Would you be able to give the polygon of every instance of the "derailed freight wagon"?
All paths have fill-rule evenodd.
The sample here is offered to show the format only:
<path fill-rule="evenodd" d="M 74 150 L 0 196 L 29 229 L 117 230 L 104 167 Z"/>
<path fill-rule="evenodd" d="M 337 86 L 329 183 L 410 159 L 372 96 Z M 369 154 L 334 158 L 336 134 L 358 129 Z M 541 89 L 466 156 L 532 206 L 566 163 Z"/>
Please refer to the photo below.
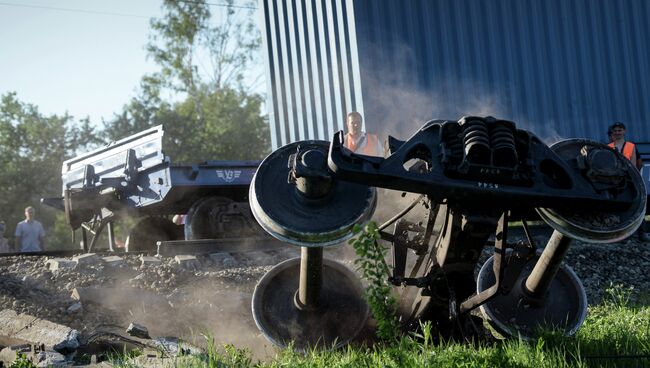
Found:
<path fill-rule="evenodd" d="M 340 346 L 354 339 L 365 326 L 357 317 L 367 314 L 360 284 L 353 272 L 323 257 L 323 248 L 352 237 L 354 227 L 370 221 L 378 204 L 376 187 L 422 195 L 379 227 L 376 234 L 391 245 L 393 261 L 376 271 L 398 289 L 401 328 L 417 330 L 423 321 L 430 321 L 434 335 L 480 341 L 485 321 L 503 335 L 533 340 L 550 328 L 571 336 L 580 328 L 587 311 L 586 293 L 579 278 L 563 260 L 574 239 L 595 243 L 613 243 L 635 232 L 644 218 L 647 193 L 639 172 L 628 160 L 602 143 L 608 125 L 616 121 L 626 122 L 632 141 L 650 141 L 645 120 L 650 110 L 648 83 L 650 50 L 647 2 L 595 2 L 586 0 L 531 2 L 514 1 L 358 0 L 305 1 L 261 0 L 266 54 L 273 152 L 261 163 L 251 185 L 251 208 L 260 225 L 275 237 L 301 247 L 301 258 L 279 263 L 260 280 L 253 295 L 253 315 L 260 330 L 274 344 L 309 350 L 315 345 Z M 350 110 L 364 114 L 366 131 L 397 137 L 389 139 L 387 157 L 379 158 L 353 153 L 343 147 L 343 123 Z M 512 212 L 525 213 L 534 210 L 554 230 L 542 251 L 522 220 L 526 241 L 510 243 L 507 236 Z M 493 254 L 476 275 L 476 266 L 491 236 L 494 240 Z M 419 205 L 430 212 L 410 222 L 403 216 Z M 476 309 L 481 309 L 484 321 L 477 321 Z M 419 166 L 406 165 L 415 159 Z"/>
<path fill-rule="evenodd" d="M 162 148 L 163 129 L 162 125 L 138 133 L 93 151 L 65 161 L 62 167 L 62 197 L 42 199 L 44 203 L 64 210 L 67 222 L 73 230 L 81 228 L 82 244 L 85 250 L 93 249 L 103 230 L 107 229 L 110 250 L 115 249 L 114 220 L 126 216 L 138 218 L 138 222 L 131 230 L 126 243 L 127 251 L 154 250 L 158 241 L 209 239 L 250 237 L 263 235 L 251 214 L 248 203 L 248 188 L 259 162 L 255 161 L 208 161 L 193 165 L 173 165 L 170 158 L 164 155 Z M 171 219 L 175 215 L 184 215 L 184 226 L 175 224 Z"/>
<path fill-rule="evenodd" d="M 628 140 L 639 143 L 650 142 L 650 71 L 650 6 L 643 0 L 618 1 L 556 0 L 525 2 L 514 0 L 481 1 L 409 0 L 344 0 L 293 2 L 280 0 L 259 0 L 263 23 L 262 33 L 267 60 L 268 102 L 273 149 L 304 139 L 331 140 L 335 131 L 345 129 L 345 113 L 359 110 L 364 116 L 365 130 L 382 136 L 406 137 L 428 120 L 476 115 L 489 115 L 517 122 L 519 127 L 532 132 L 548 144 L 567 138 L 583 138 L 604 142 L 608 125 L 616 121 L 626 123 Z M 644 157 L 650 157 L 650 143 L 639 145 Z M 643 173 L 647 185 L 650 173 L 648 166 Z"/>

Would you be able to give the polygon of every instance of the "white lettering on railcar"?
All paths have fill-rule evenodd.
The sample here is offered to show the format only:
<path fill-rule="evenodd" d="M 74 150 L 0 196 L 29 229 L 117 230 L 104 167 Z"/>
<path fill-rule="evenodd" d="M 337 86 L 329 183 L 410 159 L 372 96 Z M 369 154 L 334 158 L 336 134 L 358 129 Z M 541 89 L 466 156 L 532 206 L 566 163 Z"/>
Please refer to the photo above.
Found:
<path fill-rule="evenodd" d="M 493 183 L 479 182 L 477 183 L 479 188 L 496 189 L 500 188 L 499 187 L 499 184 Z"/>

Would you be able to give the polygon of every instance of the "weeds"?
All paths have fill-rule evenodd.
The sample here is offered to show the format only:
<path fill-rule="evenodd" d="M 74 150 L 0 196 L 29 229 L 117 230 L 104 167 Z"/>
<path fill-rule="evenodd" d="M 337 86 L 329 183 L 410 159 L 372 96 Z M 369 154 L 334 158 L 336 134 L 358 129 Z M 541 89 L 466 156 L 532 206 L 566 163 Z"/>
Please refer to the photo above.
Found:
<path fill-rule="evenodd" d="M 349 242 L 354 248 L 358 257 L 355 262 L 364 279 L 368 282 L 368 286 L 365 292 L 365 297 L 371 309 L 373 316 L 377 322 L 377 335 L 380 339 L 388 341 L 394 341 L 397 337 L 399 326 L 396 314 L 396 301 L 394 297 L 391 293 L 391 287 L 387 284 L 388 268 L 385 262 L 385 258 L 387 250 L 378 243 L 379 235 L 379 231 L 376 222 L 371 222 L 363 228 L 357 224 L 353 230 L 357 237 Z"/>
<path fill-rule="evenodd" d="M 16 354 L 16 358 L 9 367 L 10 368 L 36 368 L 36 365 L 28 358 L 26 354 L 18 352 Z"/>

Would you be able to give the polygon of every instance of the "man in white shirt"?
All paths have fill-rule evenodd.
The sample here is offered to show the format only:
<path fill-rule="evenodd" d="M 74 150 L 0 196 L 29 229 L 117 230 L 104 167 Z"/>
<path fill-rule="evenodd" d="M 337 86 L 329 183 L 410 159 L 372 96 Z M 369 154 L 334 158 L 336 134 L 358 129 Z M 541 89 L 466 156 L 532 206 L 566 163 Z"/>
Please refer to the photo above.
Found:
<path fill-rule="evenodd" d="M 15 231 L 16 245 L 20 250 L 20 252 L 36 252 L 45 250 L 45 232 L 42 224 L 34 219 L 35 211 L 33 207 L 30 206 L 25 209 L 25 220 L 18 223 Z"/>

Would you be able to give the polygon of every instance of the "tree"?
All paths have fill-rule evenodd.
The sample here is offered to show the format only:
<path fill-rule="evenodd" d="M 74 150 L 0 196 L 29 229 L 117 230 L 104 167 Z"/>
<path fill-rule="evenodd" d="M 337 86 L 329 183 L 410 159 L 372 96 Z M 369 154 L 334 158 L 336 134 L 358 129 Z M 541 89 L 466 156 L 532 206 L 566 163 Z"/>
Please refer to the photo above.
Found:
<path fill-rule="evenodd" d="M 41 197 L 56 197 L 62 195 L 61 166 L 63 161 L 99 142 L 88 119 L 75 123 L 71 115 L 57 116 L 43 116 L 34 105 L 20 102 L 14 93 L 8 93 L 1 96 L 0 107 L 0 165 L 3 169 L 0 173 L 0 186 L 3 190 L 3 194 L 0 198 L 0 216 L 7 224 L 6 236 L 11 237 L 16 223 L 23 219 L 24 208 L 30 204 L 38 209 L 37 216 L 47 229 L 51 230 L 57 216 L 62 217 L 62 213 L 38 205 Z"/>
<path fill-rule="evenodd" d="M 162 19 L 154 19 L 151 23 L 153 33 L 147 46 L 148 53 L 160 67 L 159 72 L 143 77 L 139 95 L 131 100 L 114 119 L 105 123 L 105 131 L 112 141 L 162 123 L 166 131 L 165 152 L 176 162 L 197 162 L 208 160 L 258 159 L 263 157 L 270 151 L 268 127 L 260 113 L 262 97 L 251 91 L 259 78 L 247 78 L 247 71 L 256 69 L 250 66 L 254 54 L 259 51 L 260 38 L 254 23 L 252 9 L 235 7 L 232 1 L 228 1 L 226 8 L 215 16 L 211 13 L 210 5 L 203 1 L 183 2 L 166 0 L 163 5 L 165 11 Z M 161 96 L 174 96 L 174 100 Z"/>
<path fill-rule="evenodd" d="M 193 163 L 209 160 L 244 160 L 262 158 L 269 152 L 269 140 L 268 127 L 259 113 L 262 99 L 259 95 L 250 95 L 230 89 L 224 89 L 218 92 L 212 92 L 202 89 L 197 91 L 195 96 L 173 104 L 162 102 L 155 108 L 151 108 L 147 103 L 140 99 L 133 99 L 124 109 L 106 128 L 108 136 L 113 140 L 119 139 L 150 127 L 162 124 L 165 128 L 165 139 L 163 146 L 166 154 L 170 156 L 174 163 Z"/>
<path fill-rule="evenodd" d="M 254 18 L 253 4 L 235 6 L 233 0 L 228 0 L 216 15 L 210 11 L 210 5 L 204 1 L 183 2 L 172 0 L 164 0 L 165 15 L 163 19 L 152 19 L 151 26 L 154 31 L 147 46 L 148 54 L 161 66 L 161 71 L 150 78 L 148 82 L 157 82 L 162 86 L 193 95 L 201 84 L 206 84 L 211 91 L 217 91 L 226 88 L 250 93 L 261 77 L 261 73 L 251 76 L 251 70 L 256 70 L 251 64 L 259 51 L 260 37 Z"/>

